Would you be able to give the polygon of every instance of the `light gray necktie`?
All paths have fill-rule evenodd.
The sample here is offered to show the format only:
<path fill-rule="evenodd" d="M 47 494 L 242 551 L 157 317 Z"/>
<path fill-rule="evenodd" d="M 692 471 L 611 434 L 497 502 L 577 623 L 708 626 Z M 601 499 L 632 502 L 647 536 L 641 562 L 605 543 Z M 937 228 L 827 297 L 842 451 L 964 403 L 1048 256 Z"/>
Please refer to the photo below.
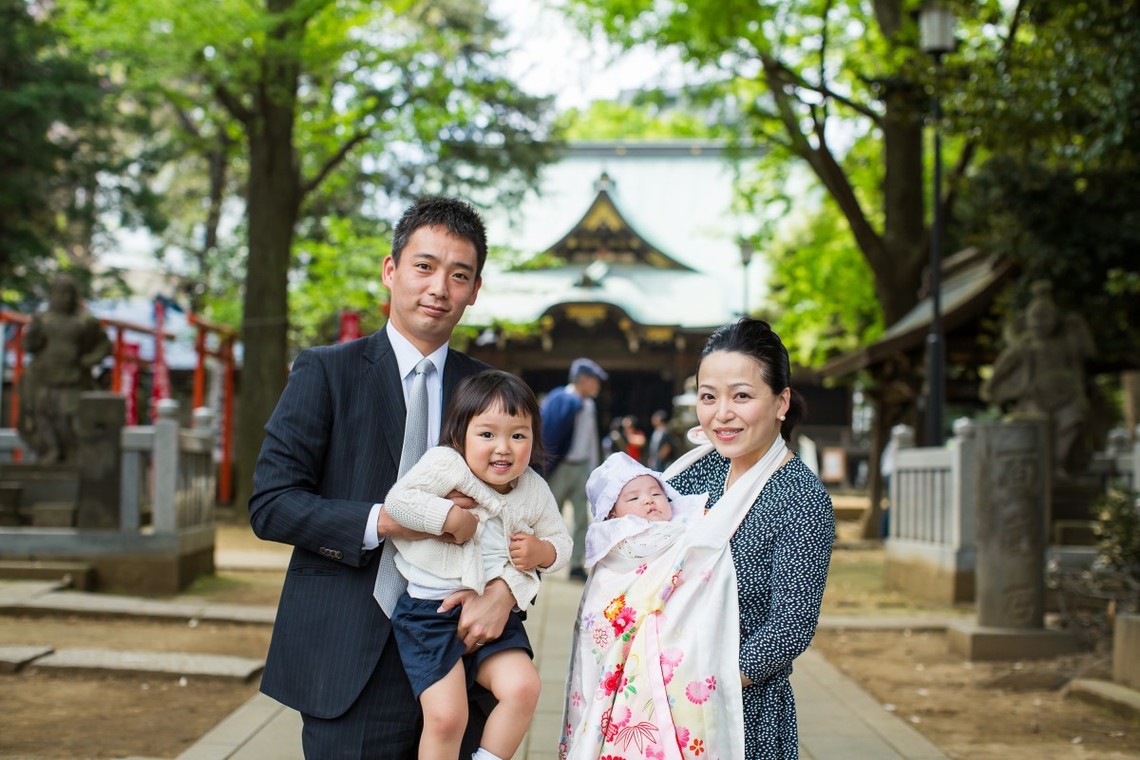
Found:
<path fill-rule="evenodd" d="M 429 407 L 427 387 L 427 375 L 434 367 L 430 359 L 424 358 L 416 365 L 411 389 L 409 393 L 402 450 L 398 473 L 401 478 L 427 451 Z M 389 618 L 399 597 L 406 588 L 407 583 L 396 567 L 394 560 L 396 550 L 390 541 L 385 541 L 379 563 L 373 596 Z"/>

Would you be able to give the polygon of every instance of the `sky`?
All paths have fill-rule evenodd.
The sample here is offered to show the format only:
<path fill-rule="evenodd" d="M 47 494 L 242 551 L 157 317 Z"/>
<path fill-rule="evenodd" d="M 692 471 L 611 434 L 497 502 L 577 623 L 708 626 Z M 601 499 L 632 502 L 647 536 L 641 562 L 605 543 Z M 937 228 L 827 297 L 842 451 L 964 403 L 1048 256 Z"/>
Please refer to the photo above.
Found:
<path fill-rule="evenodd" d="M 489 0 L 492 14 L 502 20 L 508 30 L 507 44 L 516 50 L 512 56 L 520 85 L 536 94 L 553 94 L 560 109 L 585 106 L 593 99 L 614 99 L 625 89 L 639 88 L 647 84 L 675 80 L 680 69 L 676 56 L 659 51 L 641 50 L 623 53 L 596 34 L 587 37 L 572 25 L 550 0 Z"/>

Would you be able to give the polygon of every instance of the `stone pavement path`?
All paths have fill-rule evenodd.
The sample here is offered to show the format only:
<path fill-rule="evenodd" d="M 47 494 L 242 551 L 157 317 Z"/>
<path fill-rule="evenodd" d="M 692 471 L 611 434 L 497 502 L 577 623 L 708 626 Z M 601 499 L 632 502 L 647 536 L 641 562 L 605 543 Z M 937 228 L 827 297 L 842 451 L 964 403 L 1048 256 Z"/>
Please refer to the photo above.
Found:
<path fill-rule="evenodd" d="M 807 760 L 944 760 L 945 755 L 907 723 L 891 713 L 812 649 L 796 661 L 792 680 L 798 707 L 802 759 Z M 534 721 L 517 757 L 523 760 L 554 760 L 557 756 L 563 693 L 574 618 L 582 586 L 568 579 L 563 572 L 545 583 L 538 601 L 528 617 L 528 629 L 544 686 Z M 297 713 L 260 694 L 231 714 L 180 756 L 178 760 L 300 760 L 300 719 Z M 58 593 L 60 584 L 38 582 L 0 583 L 0 611 L 34 608 L 105 614 L 266 622 L 273 620 L 273 608 L 178 603 L 77 592 Z M 923 627 L 944 627 L 945 622 L 898 618 L 869 621 L 865 619 L 835 619 L 838 627 Z M 186 654 L 172 653 L 166 664 L 153 663 L 156 668 L 187 667 L 175 661 Z M 259 667 L 259 663 L 230 663 L 236 667 Z M 833 624 L 825 618 L 821 626 Z"/>

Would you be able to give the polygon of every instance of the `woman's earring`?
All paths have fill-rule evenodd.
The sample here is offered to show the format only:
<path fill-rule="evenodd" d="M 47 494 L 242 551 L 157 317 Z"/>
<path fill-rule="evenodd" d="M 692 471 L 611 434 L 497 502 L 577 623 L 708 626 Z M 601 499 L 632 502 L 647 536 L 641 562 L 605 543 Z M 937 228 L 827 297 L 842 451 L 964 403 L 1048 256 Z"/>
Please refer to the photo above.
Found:
<path fill-rule="evenodd" d="M 786 420 L 786 416 L 784 415 L 779 415 L 777 418 L 778 420 L 782 422 Z"/>

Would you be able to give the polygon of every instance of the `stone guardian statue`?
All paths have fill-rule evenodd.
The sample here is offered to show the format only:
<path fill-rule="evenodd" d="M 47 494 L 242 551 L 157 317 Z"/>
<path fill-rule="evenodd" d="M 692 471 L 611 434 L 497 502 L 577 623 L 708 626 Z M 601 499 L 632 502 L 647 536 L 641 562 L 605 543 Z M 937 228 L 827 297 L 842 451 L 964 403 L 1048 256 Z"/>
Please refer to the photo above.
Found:
<path fill-rule="evenodd" d="M 982 396 L 1006 411 L 1022 415 L 1043 415 L 1048 419 L 1053 443 L 1054 469 L 1061 477 L 1079 474 L 1085 463 L 1085 449 L 1082 442 L 1090 407 L 1086 383 L 1086 362 L 1096 353 L 1088 324 L 1077 314 L 1060 314 L 1052 296 L 1052 283 L 1037 280 L 1031 287 L 1033 296 L 1024 313 L 1024 328 L 1010 338 L 1007 346 L 995 360 L 992 377 L 982 386 Z"/>
<path fill-rule="evenodd" d="M 59 275 L 51 282 L 48 309 L 34 316 L 26 329 L 23 340 L 24 349 L 35 357 L 21 379 L 21 410 L 18 428 L 21 436 L 35 453 L 37 462 L 42 464 L 75 463 L 75 419 L 81 392 L 96 389 L 92 371 L 111 351 L 111 343 L 97 319 L 81 309 L 78 284 L 68 275 Z"/>

